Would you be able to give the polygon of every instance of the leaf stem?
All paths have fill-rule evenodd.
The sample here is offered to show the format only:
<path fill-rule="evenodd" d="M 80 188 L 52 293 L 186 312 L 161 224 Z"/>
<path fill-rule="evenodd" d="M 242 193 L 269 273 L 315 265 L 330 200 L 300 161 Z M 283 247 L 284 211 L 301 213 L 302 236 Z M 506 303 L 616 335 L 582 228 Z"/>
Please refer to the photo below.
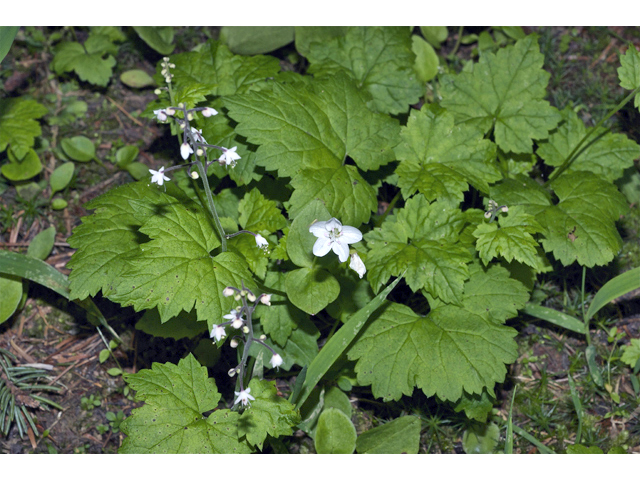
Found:
<path fill-rule="evenodd" d="M 586 134 L 578 144 L 574 148 L 564 161 L 560 167 L 554 170 L 547 181 L 544 185 L 545 186 L 551 183 L 560 176 L 563 172 L 567 170 L 573 162 L 579 155 L 582 151 L 579 152 L 580 149 L 591 136 L 594 133 L 610 118 L 626 105 L 629 101 L 633 99 L 636 94 L 640 92 L 640 85 L 628 95 L 590 130 Z"/>
<path fill-rule="evenodd" d="M 460 45 L 464 26 L 460 26 L 458 32 L 458 37 L 455 45 L 453 50 L 450 52 L 449 56 L 455 56 Z"/>

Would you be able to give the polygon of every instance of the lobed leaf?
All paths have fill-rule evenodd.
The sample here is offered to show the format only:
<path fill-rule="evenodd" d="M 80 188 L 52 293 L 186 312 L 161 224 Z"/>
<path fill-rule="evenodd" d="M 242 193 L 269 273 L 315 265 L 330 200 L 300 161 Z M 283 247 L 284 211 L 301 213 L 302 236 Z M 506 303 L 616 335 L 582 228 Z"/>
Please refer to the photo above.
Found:
<path fill-rule="evenodd" d="M 123 421 L 120 428 L 126 436 L 118 453 L 250 453 L 252 448 L 238 439 L 238 426 L 239 414 L 228 410 L 218 410 L 205 417 L 205 413 L 216 408 L 221 397 L 213 380 L 208 378 L 206 367 L 202 367 L 190 353 L 176 365 L 169 363 L 164 364 L 154 363 L 150 370 L 142 370 L 135 374 L 127 374 L 125 378 L 132 389 L 136 390 L 136 400 L 144 401 L 145 405 L 133 411 L 131 415 Z"/>
<path fill-rule="evenodd" d="M 374 395 L 386 401 L 397 400 L 403 395 L 411 395 L 416 386 L 428 396 L 436 395 L 442 400 L 456 400 L 461 398 L 463 390 L 471 394 L 493 389 L 496 382 L 503 382 L 506 372 L 505 364 L 512 363 L 517 357 L 517 345 L 513 339 L 517 332 L 512 328 L 501 326 L 484 314 L 475 313 L 464 306 L 442 305 L 432 310 L 427 317 L 420 317 L 404 305 L 391 303 L 365 330 L 348 352 L 349 359 L 358 361 L 355 368 L 360 385 L 371 385 Z"/>
<path fill-rule="evenodd" d="M 42 132 L 40 125 L 36 120 L 43 116 L 47 113 L 47 108 L 34 100 L 21 98 L 16 98 L 0 99 L 0 152 L 4 151 L 8 145 L 32 147 L 34 144 L 34 138 L 40 136 Z"/>
<path fill-rule="evenodd" d="M 398 175 L 398 185 L 407 199 L 417 191 L 423 194 L 428 199 L 457 204 L 463 200 L 463 192 L 468 189 L 469 184 L 485 193 L 489 191 L 489 184 L 502 178 L 495 166 L 496 150 L 495 144 L 483 138 L 482 132 L 476 128 L 466 125 L 454 125 L 454 116 L 433 104 L 427 104 L 418 112 L 412 111 L 406 126 L 401 129 L 400 135 L 403 140 L 394 150 L 400 163 L 396 171 Z"/>
<path fill-rule="evenodd" d="M 629 46 L 624 54 L 620 56 L 620 60 L 621 66 L 617 70 L 620 82 L 620 86 L 629 90 L 633 90 L 640 87 L 640 54 L 633 44 Z M 634 106 L 640 109 L 640 92 L 635 95 Z"/>
<path fill-rule="evenodd" d="M 609 263 L 619 251 L 622 245 L 622 241 L 614 223 L 629 210 L 627 201 L 614 185 L 601 179 L 593 173 L 585 172 L 577 172 L 560 176 L 554 183 L 555 192 L 560 200 L 558 204 L 547 207 L 536 216 L 536 220 L 545 228 L 544 237 L 541 242 L 546 252 L 553 252 L 555 257 L 565 265 L 569 265 L 575 261 L 584 266 L 590 267 Z"/>
<path fill-rule="evenodd" d="M 334 75 L 341 71 L 345 71 L 355 80 L 360 88 L 368 92 L 372 98 L 368 105 L 374 110 L 383 113 L 397 114 L 406 112 L 410 104 L 416 104 L 424 92 L 424 88 L 412 67 L 416 57 L 411 48 L 412 44 L 410 32 L 406 27 L 348 27 L 346 35 L 321 42 L 310 42 L 307 56 L 310 62 L 309 73 L 320 77 Z"/>
<path fill-rule="evenodd" d="M 561 118 L 556 109 L 543 99 L 550 75 L 543 68 L 544 57 L 539 50 L 537 38 L 533 35 L 529 35 L 512 45 L 501 49 L 496 53 L 484 53 L 470 71 L 465 71 L 455 76 L 448 76 L 443 79 L 441 105 L 454 114 L 456 122 L 476 126 L 486 133 L 493 129 L 496 143 L 505 152 L 532 153 L 532 139 L 546 139 L 549 131 L 557 125 Z"/>

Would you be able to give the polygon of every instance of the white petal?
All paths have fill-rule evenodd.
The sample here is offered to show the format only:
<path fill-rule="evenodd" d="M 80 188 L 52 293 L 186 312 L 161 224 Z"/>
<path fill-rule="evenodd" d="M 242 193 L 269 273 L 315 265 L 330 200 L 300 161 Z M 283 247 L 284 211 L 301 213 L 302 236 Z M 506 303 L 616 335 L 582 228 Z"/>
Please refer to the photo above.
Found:
<path fill-rule="evenodd" d="M 342 226 L 342 234 L 340 237 L 340 241 L 351 244 L 351 243 L 355 243 L 361 241 L 363 237 L 362 233 L 354 227 L 348 226 Z"/>
<path fill-rule="evenodd" d="M 348 244 L 344 243 L 334 242 L 332 245 L 333 252 L 337 254 L 341 263 L 346 261 L 349 257 L 349 249 Z"/>
<path fill-rule="evenodd" d="M 325 256 L 331 249 L 332 241 L 326 238 L 318 238 L 315 243 L 313 249 L 313 254 L 319 257 Z"/>
<path fill-rule="evenodd" d="M 340 231 L 343 229 L 342 224 L 340 221 L 335 218 L 331 218 L 330 220 L 326 222 L 326 226 L 325 227 L 327 231 L 334 231 L 332 230 L 337 229 Z"/>
<path fill-rule="evenodd" d="M 316 237 L 323 238 L 325 237 L 328 231 L 325 225 L 329 222 L 323 221 L 318 221 L 320 222 L 316 222 L 309 227 L 309 232 L 314 234 Z"/>

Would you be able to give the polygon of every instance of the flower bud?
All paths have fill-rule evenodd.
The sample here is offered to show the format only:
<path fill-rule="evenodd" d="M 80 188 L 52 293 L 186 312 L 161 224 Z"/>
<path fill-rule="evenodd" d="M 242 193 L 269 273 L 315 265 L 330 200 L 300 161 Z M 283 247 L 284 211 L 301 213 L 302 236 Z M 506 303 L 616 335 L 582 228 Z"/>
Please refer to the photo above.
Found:
<path fill-rule="evenodd" d="M 226 297 L 228 297 L 234 295 L 235 291 L 232 287 L 226 287 L 223 291 L 223 295 Z"/>
<path fill-rule="evenodd" d="M 363 276 L 366 272 L 366 268 L 363 262 L 357 253 L 353 253 L 351 256 L 351 259 L 349 267 L 357 273 L 358 273 L 359 277 L 359 278 L 363 278 Z"/>
<path fill-rule="evenodd" d="M 236 318 L 231 324 L 231 326 L 235 329 L 239 329 L 243 326 L 244 322 L 241 318 Z"/>
<path fill-rule="evenodd" d="M 193 170 L 190 174 L 191 178 L 195 180 L 196 180 L 200 177 L 199 176 L 198 172 L 194 171 Z"/>
<path fill-rule="evenodd" d="M 230 344 L 231 348 L 236 348 L 238 346 L 239 342 L 235 337 L 231 339 Z"/>
<path fill-rule="evenodd" d="M 283 364 L 283 360 L 281 356 L 277 353 L 273 355 L 269 363 L 271 364 L 273 368 L 276 368 L 282 365 Z"/>
<path fill-rule="evenodd" d="M 208 107 L 207 107 L 202 110 L 202 115 L 205 117 L 210 117 L 218 114 L 218 113 L 215 109 Z"/>
<path fill-rule="evenodd" d="M 250 331 L 249 327 L 245 325 L 242 329 L 242 332 L 246 334 L 248 334 Z"/>
<path fill-rule="evenodd" d="M 238 373 L 237 368 L 236 366 L 228 371 L 228 375 L 231 377 L 235 376 L 236 373 Z"/>
<path fill-rule="evenodd" d="M 271 306 L 270 299 L 271 299 L 271 295 L 269 294 L 262 294 L 260 298 L 260 302 L 265 305 L 270 306 Z"/>
<path fill-rule="evenodd" d="M 258 338 L 262 341 L 266 340 L 266 338 L 267 338 L 265 334 L 263 334 Z"/>
<path fill-rule="evenodd" d="M 247 298 L 249 302 L 255 302 L 256 298 L 254 294 L 251 292 L 250 291 L 247 295 Z"/>

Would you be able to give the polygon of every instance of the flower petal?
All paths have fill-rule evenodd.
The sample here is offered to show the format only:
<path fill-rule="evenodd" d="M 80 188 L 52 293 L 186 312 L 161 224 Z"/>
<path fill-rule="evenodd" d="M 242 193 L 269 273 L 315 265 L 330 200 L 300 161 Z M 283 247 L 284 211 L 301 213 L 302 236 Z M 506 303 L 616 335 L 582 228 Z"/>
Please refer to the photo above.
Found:
<path fill-rule="evenodd" d="M 318 238 L 315 243 L 313 247 L 313 254 L 319 257 L 323 257 L 331 250 L 333 242 L 327 238 Z"/>
<path fill-rule="evenodd" d="M 340 238 L 341 241 L 349 244 L 358 242 L 362 240 L 363 236 L 359 230 L 354 227 L 348 226 L 342 226 L 342 234 Z"/>
<path fill-rule="evenodd" d="M 333 242 L 332 247 L 333 251 L 337 254 L 341 263 L 346 261 L 349 257 L 349 247 L 347 243 L 345 243 Z"/>
<path fill-rule="evenodd" d="M 328 231 L 326 228 L 326 224 L 329 222 L 323 221 L 318 221 L 320 222 L 316 222 L 309 227 L 309 232 L 314 234 L 316 237 L 323 238 L 325 237 Z"/>

